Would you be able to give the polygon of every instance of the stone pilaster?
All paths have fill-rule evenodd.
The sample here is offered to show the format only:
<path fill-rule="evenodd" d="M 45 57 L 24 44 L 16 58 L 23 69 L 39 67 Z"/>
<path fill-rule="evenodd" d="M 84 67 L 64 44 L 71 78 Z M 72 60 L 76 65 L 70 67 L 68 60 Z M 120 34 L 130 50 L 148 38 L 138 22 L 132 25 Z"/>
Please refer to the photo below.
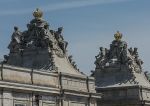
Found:
<path fill-rule="evenodd" d="M 4 89 L 3 92 L 3 101 L 2 106 L 13 106 L 13 99 L 12 92 L 10 90 Z"/>

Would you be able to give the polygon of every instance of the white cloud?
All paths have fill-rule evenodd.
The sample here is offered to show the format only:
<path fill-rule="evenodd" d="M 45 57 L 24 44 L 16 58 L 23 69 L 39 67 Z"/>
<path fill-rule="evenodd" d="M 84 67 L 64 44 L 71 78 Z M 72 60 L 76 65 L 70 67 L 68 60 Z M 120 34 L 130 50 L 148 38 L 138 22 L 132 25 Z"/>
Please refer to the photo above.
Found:
<path fill-rule="evenodd" d="M 106 0 L 108 1 L 104 0 L 80 0 L 80 1 L 66 2 L 58 4 L 53 5 L 49 5 L 42 7 L 44 10 L 48 11 L 52 11 L 65 9 L 76 8 L 88 6 L 90 6 L 102 4 L 111 3 L 121 2 L 130 1 L 128 0 Z"/>
<path fill-rule="evenodd" d="M 44 11 L 56 11 L 66 9 L 76 8 L 90 6 L 103 4 L 112 3 L 116 3 L 121 2 L 132 1 L 130 0 L 80 0 L 80 1 L 78 0 L 77 1 L 67 2 L 52 4 L 50 4 L 38 7 L 40 8 Z M 8 10 L 1 10 L 0 12 L 0 16 L 10 15 L 27 14 L 32 12 L 30 11 L 32 11 L 36 8 L 28 8 L 24 9 L 16 9 L 12 10 L 14 9 Z"/>

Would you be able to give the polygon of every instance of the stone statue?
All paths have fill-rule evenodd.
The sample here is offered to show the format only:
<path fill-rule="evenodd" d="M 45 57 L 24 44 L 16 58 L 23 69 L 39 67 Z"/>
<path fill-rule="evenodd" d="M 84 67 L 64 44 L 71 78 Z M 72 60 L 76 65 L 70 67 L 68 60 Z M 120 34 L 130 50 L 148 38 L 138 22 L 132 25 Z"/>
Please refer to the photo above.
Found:
<path fill-rule="evenodd" d="M 76 70 L 78 70 L 77 67 L 75 60 L 74 62 L 73 60 L 72 65 Z"/>
<path fill-rule="evenodd" d="M 77 71 L 78 70 L 77 65 L 75 63 L 74 67 Z"/>
<path fill-rule="evenodd" d="M 133 48 L 131 46 L 128 50 L 131 56 L 132 54 L 133 56 Z"/>
<path fill-rule="evenodd" d="M 141 59 L 140 60 L 138 55 L 137 54 L 135 57 L 135 61 L 139 67 L 141 70 L 142 68 L 142 64 L 144 63 Z"/>
<path fill-rule="evenodd" d="M 138 51 L 137 53 L 138 49 L 139 48 L 134 48 L 133 54 L 134 56 L 138 55 Z"/>
<path fill-rule="evenodd" d="M 64 39 L 62 35 L 62 33 L 63 27 L 59 27 L 55 34 L 55 37 L 58 42 L 59 47 L 61 48 L 64 53 L 66 53 L 66 49 L 68 44 L 68 42 L 64 41 Z"/>
<path fill-rule="evenodd" d="M 40 43 L 41 47 L 46 47 L 51 46 L 52 47 L 53 46 L 52 42 L 53 42 L 52 36 L 49 29 L 49 25 L 47 24 L 45 25 L 44 26 L 41 30 L 40 37 L 39 35 L 39 40 L 41 44 Z"/>
<path fill-rule="evenodd" d="M 104 58 L 105 56 L 105 51 L 103 47 L 100 47 L 100 51 L 98 55 L 94 57 L 97 59 L 100 58 Z"/>
<path fill-rule="evenodd" d="M 3 63 L 7 63 L 9 58 L 9 56 L 8 55 L 4 55 L 4 58 Z"/>
<path fill-rule="evenodd" d="M 105 61 L 106 49 L 105 49 L 102 47 L 99 48 L 100 51 L 98 55 L 94 57 L 96 58 L 95 64 L 97 68 L 103 66 L 105 63 Z"/>
<path fill-rule="evenodd" d="M 68 55 L 69 62 L 72 63 L 73 61 L 72 57 L 73 59 L 73 56 L 71 54 L 69 57 Z"/>
<path fill-rule="evenodd" d="M 105 49 L 105 57 L 107 58 L 109 54 L 109 51 L 106 47 Z"/>
<path fill-rule="evenodd" d="M 22 32 L 20 32 L 18 27 L 15 26 L 14 29 L 14 31 L 12 35 L 11 41 L 8 47 L 10 50 L 11 51 L 15 51 L 20 49 L 22 44 Z"/>
<path fill-rule="evenodd" d="M 49 30 L 49 25 L 47 24 L 45 25 L 44 26 L 43 33 L 44 37 L 43 35 L 44 40 L 48 46 L 50 46 L 52 48 L 57 48 L 55 47 L 56 45 L 56 40 L 54 35 L 54 31 L 53 30 Z"/>
<path fill-rule="evenodd" d="M 127 44 L 125 43 L 122 49 L 121 54 L 120 60 L 122 64 L 126 64 L 128 62 L 127 51 Z"/>

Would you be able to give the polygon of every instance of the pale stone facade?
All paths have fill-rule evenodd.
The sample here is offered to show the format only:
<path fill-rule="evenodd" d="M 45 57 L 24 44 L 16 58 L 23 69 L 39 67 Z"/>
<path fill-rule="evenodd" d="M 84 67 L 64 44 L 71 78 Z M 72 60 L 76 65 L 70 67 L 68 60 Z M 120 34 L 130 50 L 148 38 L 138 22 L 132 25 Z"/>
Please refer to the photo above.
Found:
<path fill-rule="evenodd" d="M 93 77 L 89 77 L 84 74 L 80 72 L 75 63 L 72 59 L 72 56 L 68 56 L 66 50 L 68 43 L 64 40 L 61 32 L 63 28 L 58 28 L 58 31 L 50 30 L 47 22 L 42 19 L 43 14 L 38 8 L 33 14 L 35 18 L 28 24 L 27 23 L 28 30 L 22 32 L 16 27 L 14 27 L 14 32 L 10 43 L 8 47 L 10 50 L 9 56 L 5 55 L 4 58 L 5 58 L 0 67 L 0 106 L 97 106 L 96 99 L 100 98 L 100 94 L 97 94 L 95 90 L 95 81 Z"/>
<path fill-rule="evenodd" d="M 0 80 L 1 93 L 0 106 L 96 106 L 96 98 L 98 98 L 98 94 L 97 96 L 95 93 L 94 79 L 79 75 L 74 75 L 63 73 L 45 72 L 23 68 L 16 67 L 14 66 L 5 65 L 1 66 L 1 78 L 0 76 L 1 82 Z"/>

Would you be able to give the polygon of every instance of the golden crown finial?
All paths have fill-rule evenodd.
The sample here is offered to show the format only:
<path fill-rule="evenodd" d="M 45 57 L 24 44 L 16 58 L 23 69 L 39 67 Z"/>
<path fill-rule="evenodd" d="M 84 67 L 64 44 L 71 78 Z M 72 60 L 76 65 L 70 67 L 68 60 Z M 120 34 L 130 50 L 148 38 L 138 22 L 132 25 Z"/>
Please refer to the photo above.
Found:
<path fill-rule="evenodd" d="M 122 32 L 121 34 L 118 30 L 114 35 L 115 40 L 120 41 L 121 40 L 123 35 L 122 36 Z"/>
<path fill-rule="evenodd" d="M 38 8 L 33 12 L 33 16 L 37 19 L 41 19 L 43 15 L 43 12 Z"/>

